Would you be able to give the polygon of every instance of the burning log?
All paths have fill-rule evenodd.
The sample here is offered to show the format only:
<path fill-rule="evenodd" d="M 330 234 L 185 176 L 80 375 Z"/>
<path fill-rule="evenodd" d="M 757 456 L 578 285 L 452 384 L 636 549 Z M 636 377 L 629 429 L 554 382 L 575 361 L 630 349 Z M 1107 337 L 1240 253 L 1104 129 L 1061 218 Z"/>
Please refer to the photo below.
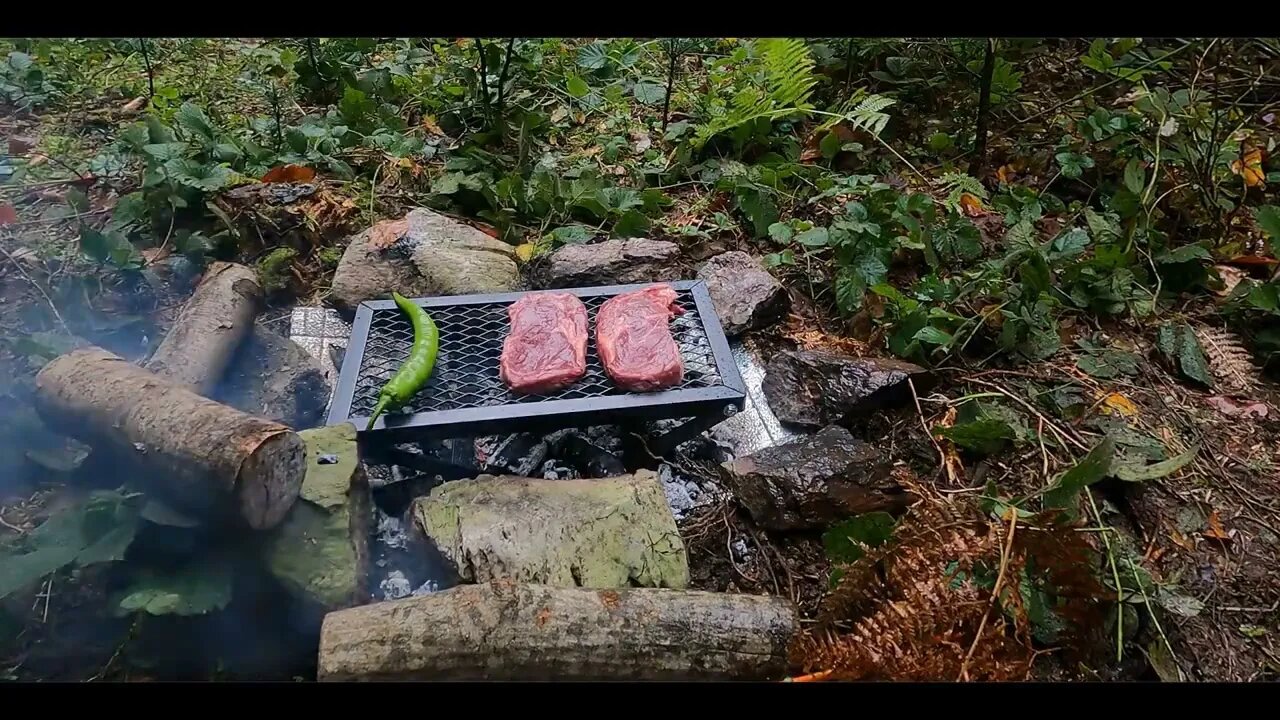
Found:
<path fill-rule="evenodd" d="M 140 466 L 141 485 L 173 508 L 203 518 L 237 515 L 253 529 L 266 529 L 278 524 L 297 500 L 305 472 L 305 445 L 298 435 L 284 425 L 246 413 L 197 395 L 177 380 L 164 378 L 97 347 L 89 347 L 65 354 L 48 363 L 36 377 L 35 406 L 49 428 L 87 443 L 126 462 Z"/>
<path fill-rule="evenodd" d="M 458 586 L 441 592 L 331 612 L 322 623 L 318 660 L 319 681 L 380 680 L 614 680 L 777 679 L 785 673 L 788 643 L 799 628 L 795 608 L 782 597 L 644 588 L 593 590 L 495 581 L 487 584 Z"/>
<path fill-rule="evenodd" d="M 220 262 L 211 265 L 195 292 L 185 305 L 161 344 L 146 364 L 147 368 L 158 375 L 181 384 L 196 393 L 208 395 L 220 380 L 238 348 L 254 327 L 254 320 L 261 306 L 263 293 L 253 270 L 242 265 Z"/>

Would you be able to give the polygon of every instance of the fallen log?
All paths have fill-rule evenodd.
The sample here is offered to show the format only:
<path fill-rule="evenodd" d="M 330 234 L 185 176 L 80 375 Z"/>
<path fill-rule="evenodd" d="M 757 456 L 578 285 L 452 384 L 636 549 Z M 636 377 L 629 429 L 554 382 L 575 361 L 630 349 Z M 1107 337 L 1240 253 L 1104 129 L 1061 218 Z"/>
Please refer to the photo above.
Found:
<path fill-rule="evenodd" d="M 305 473 L 306 444 L 285 425 L 245 413 L 196 394 L 175 380 L 163 378 L 100 348 L 90 347 L 66 353 L 47 364 L 36 377 L 35 406 L 48 428 L 86 443 L 123 463 L 137 464 L 139 484 L 178 511 L 205 519 L 237 516 L 255 530 L 276 526 L 297 500 Z"/>
<path fill-rule="evenodd" d="M 787 647 L 799 625 L 794 607 L 785 598 L 656 588 L 597 590 L 494 581 L 486 584 L 458 586 L 438 593 L 354 607 L 327 614 L 322 625 L 318 658 L 319 681 L 455 680 L 608 680 L 781 679 L 787 668 Z"/>
<path fill-rule="evenodd" d="M 235 263 L 215 262 L 209 268 L 145 367 L 160 376 L 178 382 L 199 395 L 207 395 L 217 386 L 240 345 L 253 330 L 255 318 L 261 308 L 263 292 L 252 269 Z"/>

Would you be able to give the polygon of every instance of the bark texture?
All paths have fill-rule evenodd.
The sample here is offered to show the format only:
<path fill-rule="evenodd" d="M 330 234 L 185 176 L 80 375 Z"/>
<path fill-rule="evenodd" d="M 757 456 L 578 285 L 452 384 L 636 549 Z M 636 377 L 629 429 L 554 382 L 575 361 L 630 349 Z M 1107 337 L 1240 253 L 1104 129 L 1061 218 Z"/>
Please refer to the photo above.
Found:
<path fill-rule="evenodd" d="M 36 407 L 46 424 L 53 430 L 78 439 L 138 469 L 123 478 L 136 480 L 173 508 L 203 519 L 239 518 L 253 529 L 265 529 L 276 526 L 296 502 L 306 470 L 306 450 L 303 440 L 286 426 L 235 409 L 196 394 L 177 381 L 162 377 L 100 348 L 90 347 L 65 354 L 47 364 L 36 377 Z"/>
<path fill-rule="evenodd" d="M 555 587 L 498 581 L 484 584 L 458 586 L 442 592 L 342 610 L 327 615 L 322 625 L 318 661 L 319 681 L 380 680 L 755 680 L 778 679 L 785 673 L 787 648 L 799 625 L 791 602 L 779 597 L 666 589 L 633 588 L 612 590 Z"/>
<path fill-rule="evenodd" d="M 235 263 L 217 262 L 212 264 L 157 349 L 146 364 L 146 368 L 160 376 L 174 381 L 201 395 L 208 395 L 218 384 L 241 344 L 251 332 L 262 302 L 263 292 L 252 269 Z"/>

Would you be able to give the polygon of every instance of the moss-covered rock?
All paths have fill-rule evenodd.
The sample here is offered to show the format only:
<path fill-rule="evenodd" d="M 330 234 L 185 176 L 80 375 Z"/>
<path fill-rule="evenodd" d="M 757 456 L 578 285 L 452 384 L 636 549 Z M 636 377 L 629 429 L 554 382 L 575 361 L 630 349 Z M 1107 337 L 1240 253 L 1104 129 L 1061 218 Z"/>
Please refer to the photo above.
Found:
<path fill-rule="evenodd" d="M 504 579 L 566 587 L 613 588 L 632 586 L 683 588 L 689 583 L 688 557 L 657 475 L 644 469 L 632 475 L 602 479 L 552 480 L 482 475 L 474 479 L 446 483 L 414 503 L 413 514 L 419 525 L 456 567 L 463 581 L 483 582 Z"/>
<path fill-rule="evenodd" d="M 347 607 L 365 602 L 364 581 L 367 571 L 367 518 L 369 510 L 368 485 L 360 466 L 354 425 L 348 423 L 300 431 L 300 435 L 307 444 L 308 467 L 298 501 L 283 522 L 270 536 L 265 556 L 268 569 L 290 591 L 325 610 Z"/>

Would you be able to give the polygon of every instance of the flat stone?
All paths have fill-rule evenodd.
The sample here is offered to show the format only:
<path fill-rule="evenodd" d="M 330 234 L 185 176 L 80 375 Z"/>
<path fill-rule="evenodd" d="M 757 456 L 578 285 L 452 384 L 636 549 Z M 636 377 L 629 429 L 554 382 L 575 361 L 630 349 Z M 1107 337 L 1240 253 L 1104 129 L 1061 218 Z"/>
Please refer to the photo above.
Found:
<path fill-rule="evenodd" d="M 916 385 L 917 392 L 922 392 L 932 385 L 932 375 L 917 365 L 894 359 L 865 357 L 859 358 L 825 350 L 800 350 L 779 352 L 767 363 L 762 388 L 772 412 L 783 422 L 806 426 L 819 427 L 832 423 L 841 423 L 851 416 L 867 414 L 911 402 L 911 391 L 906 380 L 911 379 Z"/>
<path fill-rule="evenodd" d="M 722 479 L 759 525 L 768 529 L 792 530 L 824 527 L 845 517 L 872 511 L 897 509 L 905 506 L 908 497 L 889 476 L 891 465 L 878 450 L 852 436 L 847 429 L 832 425 L 811 436 L 763 450 L 720 465 Z"/>
<path fill-rule="evenodd" d="M 414 502 L 412 515 L 446 558 L 456 566 L 460 580 L 481 583 L 500 579 L 565 587 L 618 588 L 631 586 L 685 588 L 689 581 L 688 557 L 660 483 L 653 471 L 641 470 L 635 474 L 602 479 L 545 480 L 514 476 L 481 475 L 473 479 L 454 481 L 434 488 L 429 495 Z"/>
<path fill-rule="evenodd" d="M 729 251 L 711 258 L 699 269 L 697 277 L 705 282 L 725 334 L 731 337 L 747 330 L 758 329 L 778 319 L 787 309 L 789 297 L 780 282 L 775 278 L 753 257 L 742 251 Z"/>
<path fill-rule="evenodd" d="M 281 525 L 268 535 L 265 555 L 267 567 L 277 580 L 307 607 L 325 612 L 366 602 L 369 598 L 364 585 L 368 570 L 368 550 L 370 503 L 368 485 L 359 461 L 355 425 L 343 424 L 299 431 L 307 447 L 307 469 L 299 499 Z M 336 462 L 319 463 L 320 456 L 335 456 Z"/>
<path fill-rule="evenodd" d="M 298 344 L 261 324 L 257 324 L 250 336 L 239 349 L 217 390 L 215 399 L 243 411 L 273 420 L 297 429 L 309 428 L 321 423 L 331 391 L 330 381 L 320 364 Z"/>
<path fill-rule="evenodd" d="M 543 288 L 561 288 L 672 281 L 680 279 L 677 263 L 678 246 L 670 242 L 638 238 L 634 239 L 612 239 L 600 243 L 566 245 L 552 253 L 543 269 L 536 273 L 535 283 Z"/>

